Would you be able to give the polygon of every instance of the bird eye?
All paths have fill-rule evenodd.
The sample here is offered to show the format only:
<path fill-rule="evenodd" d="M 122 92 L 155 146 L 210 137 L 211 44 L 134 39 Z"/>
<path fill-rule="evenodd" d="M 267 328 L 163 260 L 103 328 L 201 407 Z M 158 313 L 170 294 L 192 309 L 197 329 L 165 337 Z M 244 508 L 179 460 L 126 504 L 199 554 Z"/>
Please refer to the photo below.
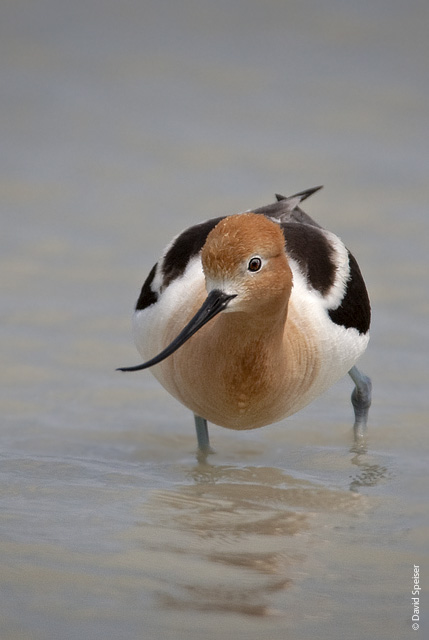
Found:
<path fill-rule="evenodd" d="M 262 262 L 261 258 L 257 257 L 253 257 L 249 260 L 248 267 L 248 271 L 252 272 L 256 272 L 260 270 L 262 266 Z"/>

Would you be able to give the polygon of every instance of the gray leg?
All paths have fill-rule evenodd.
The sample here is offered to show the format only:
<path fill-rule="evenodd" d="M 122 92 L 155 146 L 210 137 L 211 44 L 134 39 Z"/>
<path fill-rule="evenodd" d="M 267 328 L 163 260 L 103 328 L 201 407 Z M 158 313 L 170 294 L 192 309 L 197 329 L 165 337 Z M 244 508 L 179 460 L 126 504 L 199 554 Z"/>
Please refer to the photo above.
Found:
<path fill-rule="evenodd" d="M 355 437 L 362 437 L 363 433 L 366 429 L 368 417 L 369 408 L 371 404 L 372 390 L 372 384 L 370 378 L 365 375 L 355 366 L 350 369 L 349 374 L 355 384 L 355 388 L 352 393 L 351 398 L 355 414 L 355 420 L 354 427 Z"/>
<path fill-rule="evenodd" d="M 211 453 L 212 451 L 210 445 L 208 429 L 207 423 L 206 419 L 200 417 L 194 414 L 195 425 L 196 429 L 198 445 L 199 450 L 204 453 Z"/>

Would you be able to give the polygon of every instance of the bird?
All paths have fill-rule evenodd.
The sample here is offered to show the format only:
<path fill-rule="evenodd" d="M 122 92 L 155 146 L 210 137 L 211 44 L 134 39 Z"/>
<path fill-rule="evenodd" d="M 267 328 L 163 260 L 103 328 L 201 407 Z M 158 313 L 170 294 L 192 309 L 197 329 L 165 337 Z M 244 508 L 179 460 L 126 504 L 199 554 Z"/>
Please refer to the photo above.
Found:
<path fill-rule="evenodd" d="M 235 430 L 254 429 L 280 421 L 302 409 L 348 373 L 354 384 L 351 398 L 355 416 L 354 427 L 355 440 L 365 435 L 372 392 L 371 380 L 355 364 L 368 346 L 371 310 L 367 289 L 357 261 L 337 235 L 323 228 L 299 207 L 300 203 L 323 187 L 319 186 L 288 196 L 277 194 L 274 203 L 235 214 L 213 218 L 185 229 L 170 242 L 144 282 L 133 315 L 134 341 L 145 363 L 117 369 L 126 372 L 150 369 L 164 388 L 175 398 L 193 412 L 199 452 L 212 453 L 207 422 Z"/>

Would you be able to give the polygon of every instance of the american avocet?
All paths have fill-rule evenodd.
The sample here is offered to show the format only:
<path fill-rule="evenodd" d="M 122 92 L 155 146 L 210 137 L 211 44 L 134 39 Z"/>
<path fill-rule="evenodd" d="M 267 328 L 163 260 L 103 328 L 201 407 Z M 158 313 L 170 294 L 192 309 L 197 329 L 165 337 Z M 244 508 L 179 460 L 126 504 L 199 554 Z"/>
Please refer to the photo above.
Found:
<path fill-rule="evenodd" d="M 369 340 L 370 306 L 365 284 L 355 259 L 337 236 L 321 227 L 299 208 L 298 204 L 322 187 L 316 187 L 288 197 L 277 195 L 276 203 L 245 213 L 212 219 L 184 230 L 170 243 L 144 283 L 135 310 L 133 328 L 137 349 L 147 362 L 121 371 L 135 371 L 151 367 L 154 375 L 169 392 L 194 413 L 199 449 L 209 451 L 207 421 L 232 429 L 252 429 L 278 421 L 296 412 L 317 397 L 348 372 L 355 385 L 352 395 L 355 417 L 355 434 L 361 433 L 366 425 L 371 398 L 371 381 L 354 365 L 365 350 Z"/>

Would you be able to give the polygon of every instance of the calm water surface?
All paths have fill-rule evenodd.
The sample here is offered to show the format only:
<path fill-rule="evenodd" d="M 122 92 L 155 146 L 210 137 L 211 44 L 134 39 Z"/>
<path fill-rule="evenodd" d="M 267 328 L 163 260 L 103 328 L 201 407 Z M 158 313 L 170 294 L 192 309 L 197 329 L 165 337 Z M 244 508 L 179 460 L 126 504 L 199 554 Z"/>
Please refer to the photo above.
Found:
<path fill-rule="evenodd" d="M 423 638 L 427 632 L 429 558 L 428 461 L 428 161 L 429 159 L 427 2 L 256 1 L 109 1 L 61 3 L 48 0 L 2 2 L 0 29 L 2 87 L 0 181 L 1 207 L 1 324 L 0 591 L 2 640 L 194 639 L 207 638 L 322 640 Z M 341 381 L 320 400 L 287 421 L 255 432 L 236 433 L 211 426 L 215 455 L 199 463 L 191 414 L 167 395 L 148 372 L 124 376 L 113 369 L 139 361 L 130 336 L 130 315 L 144 277 L 169 239 L 182 228 L 209 217 L 235 212 L 271 202 L 275 191 L 288 194 L 320 183 L 326 186 L 305 208 L 323 224 L 339 234 L 358 258 L 370 289 L 374 316 L 372 342 L 360 365 L 374 380 L 368 450 L 354 451 L 351 434 L 350 380 Z M 420 630 L 411 630 L 413 564 L 419 565 L 422 578 Z"/>

